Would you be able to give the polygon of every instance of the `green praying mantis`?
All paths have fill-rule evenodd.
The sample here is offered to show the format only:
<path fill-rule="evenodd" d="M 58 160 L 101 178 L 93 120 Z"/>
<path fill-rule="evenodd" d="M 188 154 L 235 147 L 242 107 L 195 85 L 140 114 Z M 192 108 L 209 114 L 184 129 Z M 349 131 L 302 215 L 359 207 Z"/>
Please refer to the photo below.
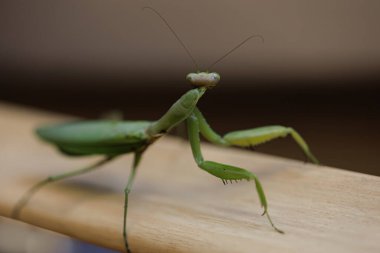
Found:
<path fill-rule="evenodd" d="M 63 153 L 70 156 L 78 156 L 99 155 L 104 156 L 101 160 L 87 167 L 58 175 L 50 176 L 36 184 L 25 193 L 15 206 L 12 212 L 12 217 L 18 218 L 23 208 L 30 200 L 34 193 L 47 184 L 72 177 L 92 171 L 124 154 L 133 153 L 134 157 L 131 171 L 124 192 L 123 236 L 126 252 L 131 253 L 127 238 L 127 222 L 128 200 L 139 163 L 145 150 L 153 143 L 169 132 L 179 124 L 185 122 L 187 126 L 188 136 L 195 162 L 199 168 L 220 179 L 225 184 L 229 181 L 236 181 L 245 180 L 254 182 L 263 211 L 272 227 L 279 233 L 284 233 L 274 225 L 268 212 L 268 206 L 262 185 L 256 175 L 248 170 L 231 165 L 205 160 L 201 150 L 200 135 L 212 143 L 226 147 L 236 146 L 241 147 L 252 147 L 282 137 L 291 136 L 299 146 L 310 161 L 317 164 L 317 160 L 304 140 L 293 128 L 281 126 L 268 126 L 231 132 L 221 136 L 212 129 L 197 106 L 198 101 L 207 91 L 216 86 L 220 79 L 220 74 L 213 72 L 198 72 L 188 74 L 186 78 L 193 87 L 178 99 L 162 117 L 156 121 L 122 121 L 112 120 L 82 121 L 42 127 L 36 130 L 37 135 L 44 140 L 54 145 Z M 164 22 L 197 66 L 196 62 L 186 47 L 165 19 L 157 11 L 150 7 L 146 7 L 142 9 L 149 9 L 156 13 Z M 258 36 L 254 35 L 249 37 L 216 61 L 212 66 L 250 39 Z"/>

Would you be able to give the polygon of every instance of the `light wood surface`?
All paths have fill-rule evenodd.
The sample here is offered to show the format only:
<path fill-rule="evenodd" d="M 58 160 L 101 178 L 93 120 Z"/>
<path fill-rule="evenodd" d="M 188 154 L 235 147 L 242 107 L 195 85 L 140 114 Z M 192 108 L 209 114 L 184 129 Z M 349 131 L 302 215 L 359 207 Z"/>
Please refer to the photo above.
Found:
<path fill-rule="evenodd" d="M 188 142 L 166 137 L 153 145 L 146 153 L 140 167 L 131 196 L 128 223 L 129 240 L 133 253 L 144 252 L 333 252 L 380 252 L 380 178 L 322 166 L 316 166 L 297 161 L 283 159 L 241 150 L 220 148 L 204 144 L 203 151 L 207 159 L 241 166 L 256 172 L 263 183 L 269 202 L 269 210 L 276 225 L 285 231 L 285 236 L 274 232 L 265 218 L 260 216 L 261 210 L 253 184 L 247 182 L 223 186 L 221 181 L 197 168 L 193 160 Z M 131 156 L 126 156 L 97 171 L 74 179 L 48 186 L 36 194 L 22 212 L 20 219 L 25 222 L 103 246 L 118 250 L 123 250 L 122 235 L 123 188 L 126 182 L 131 162 Z M 50 146 L 38 140 L 33 133 L 34 128 L 43 123 L 64 121 L 65 117 L 24 108 L 0 104 L 0 215 L 8 217 L 17 200 L 33 184 L 46 176 L 81 167 L 92 162 L 98 158 L 68 158 L 60 154 Z"/>

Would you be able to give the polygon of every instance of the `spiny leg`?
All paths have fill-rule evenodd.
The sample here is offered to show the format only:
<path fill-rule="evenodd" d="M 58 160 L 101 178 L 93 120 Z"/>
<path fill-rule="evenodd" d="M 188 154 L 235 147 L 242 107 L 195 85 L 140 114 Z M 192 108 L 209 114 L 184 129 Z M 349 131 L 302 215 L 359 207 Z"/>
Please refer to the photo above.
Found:
<path fill-rule="evenodd" d="M 18 218 L 23 208 L 28 202 L 35 193 L 44 186 L 50 183 L 51 183 L 71 177 L 89 172 L 100 167 L 102 165 L 110 161 L 116 157 L 117 156 L 108 156 L 94 164 L 84 168 L 70 172 L 65 173 L 53 176 L 50 176 L 31 187 L 21 198 L 16 204 L 12 211 L 11 216 L 13 218 Z"/>
<path fill-rule="evenodd" d="M 279 233 L 284 233 L 276 227 L 272 221 L 268 212 L 268 206 L 266 198 L 261 184 L 256 175 L 251 172 L 241 168 L 225 164 L 215 162 L 211 161 L 205 161 L 201 152 L 200 145 L 200 141 L 199 134 L 200 132 L 198 119 L 195 114 L 192 114 L 187 120 L 189 138 L 194 158 L 197 164 L 200 168 L 217 177 L 221 179 L 224 183 L 228 180 L 242 180 L 244 179 L 248 181 L 254 180 L 256 188 L 260 200 L 261 206 L 265 209 L 262 215 L 266 215 L 272 227 Z"/>
<path fill-rule="evenodd" d="M 139 163 L 141 159 L 142 153 L 140 152 L 136 152 L 135 154 L 131 172 L 130 173 L 128 180 L 127 185 L 124 191 L 125 193 L 124 209 L 123 224 L 123 236 L 126 252 L 131 253 L 128 243 L 127 238 L 127 217 L 128 201 L 128 197 L 132 187 L 136 172 Z"/>
<path fill-rule="evenodd" d="M 265 143 L 272 140 L 289 135 L 293 138 L 309 160 L 316 164 L 320 163 L 312 153 L 309 147 L 304 139 L 294 129 L 290 127 L 278 126 L 268 126 L 250 129 L 246 130 L 236 131 L 228 133 L 222 137 L 213 131 L 209 125 L 200 111 L 195 107 L 194 113 L 197 118 L 199 122 L 200 131 L 205 138 L 212 142 L 220 145 L 229 146 L 233 145 L 243 147 L 250 147 Z"/>

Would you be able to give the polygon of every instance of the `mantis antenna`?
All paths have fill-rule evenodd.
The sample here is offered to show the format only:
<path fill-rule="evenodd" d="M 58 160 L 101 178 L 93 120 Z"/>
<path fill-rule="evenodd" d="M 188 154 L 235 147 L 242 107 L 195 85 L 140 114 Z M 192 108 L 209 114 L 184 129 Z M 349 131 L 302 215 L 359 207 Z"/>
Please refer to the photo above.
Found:
<path fill-rule="evenodd" d="M 264 38 L 260 35 L 252 35 L 250 36 L 241 42 L 218 59 L 206 69 L 210 69 L 211 68 L 221 61 L 226 57 L 236 50 L 248 41 L 253 38 L 257 38 L 261 39 L 262 42 L 264 42 Z"/>
<path fill-rule="evenodd" d="M 151 7 L 146 6 L 142 8 L 143 10 L 148 9 L 152 11 L 159 16 L 159 17 L 166 25 L 184 49 L 193 62 L 197 69 L 198 70 L 200 69 L 195 59 L 175 31 L 169 24 L 168 22 L 158 11 Z M 248 41 L 253 38 L 257 38 L 261 39 L 262 42 L 264 42 L 264 38 L 260 35 L 255 34 L 250 36 L 241 42 L 226 53 L 221 57 L 218 59 L 207 68 L 207 70 L 211 68 L 221 61 L 233 52 L 239 48 Z"/>
<path fill-rule="evenodd" d="M 165 18 L 157 11 L 151 7 L 143 7 L 142 10 L 148 9 L 152 11 L 157 14 L 166 25 L 179 42 L 189 56 L 193 62 L 198 71 L 199 70 L 199 66 L 194 58 L 191 54 L 190 52 L 182 41 L 179 37 L 175 31 L 169 24 Z"/>

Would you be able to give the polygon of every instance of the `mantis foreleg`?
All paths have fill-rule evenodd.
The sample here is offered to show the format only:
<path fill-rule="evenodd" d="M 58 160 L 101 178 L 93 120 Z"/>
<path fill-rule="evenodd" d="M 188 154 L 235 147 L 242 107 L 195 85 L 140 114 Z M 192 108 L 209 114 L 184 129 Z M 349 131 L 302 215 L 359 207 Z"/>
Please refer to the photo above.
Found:
<path fill-rule="evenodd" d="M 77 170 L 57 175 L 53 176 L 50 176 L 31 187 L 22 197 L 16 204 L 12 211 L 11 217 L 14 218 L 18 218 L 22 209 L 28 202 L 35 193 L 44 186 L 50 183 L 56 182 L 65 179 L 82 174 L 92 171 L 96 169 L 115 158 L 117 156 L 108 156 L 94 164 L 84 168 Z"/>
<path fill-rule="evenodd" d="M 217 177 L 221 179 L 224 183 L 230 180 L 245 180 L 249 181 L 254 180 L 258 194 L 261 204 L 264 209 L 263 215 L 266 215 L 270 223 L 274 229 L 278 232 L 283 233 L 283 231 L 279 230 L 273 223 L 269 215 L 268 210 L 268 206 L 266 198 L 261 184 L 256 175 L 251 172 L 241 168 L 211 161 L 205 161 L 201 152 L 199 133 L 200 135 L 199 121 L 195 114 L 192 114 L 187 120 L 189 139 L 191 146 L 194 158 L 197 164 L 200 168 Z"/>
<path fill-rule="evenodd" d="M 312 153 L 309 147 L 304 139 L 294 129 L 290 127 L 278 126 L 268 126 L 238 131 L 231 132 L 226 134 L 222 137 L 213 131 L 209 125 L 200 111 L 196 107 L 194 110 L 194 114 L 197 118 L 199 122 L 200 131 L 205 138 L 212 142 L 216 144 L 227 146 L 239 146 L 244 147 L 255 146 L 281 137 L 285 137 L 289 135 L 295 140 L 298 145 L 302 150 L 308 159 L 314 163 L 318 164 L 319 162 Z"/>
<path fill-rule="evenodd" d="M 131 172 L 130 173 L 128 180 L 127 185 L 124 191 L 125 193 L 124 209 L 123 224 L 123 237 L 126 250 L 129 253 L 131 253 L 128 243 L 127 238 L 127 217 L 128 201 L 128 197 L 132 187 L 136 172 L 139 163 L 141 159 L 142 153 L 140 152 L 136 152 L 135 154 Z"/>
<path fill-rule="evenodd" d="M 187 118 L 193 111 L 197 103 L 200 98 L 205 92 L 205 88 L 196 88 L 187 92 L 178 99 L 160 119 L 152 123 L 148 128 L 146 132 L 149 136 L 154 137 L 161 135 L 169 131 Z"/>

